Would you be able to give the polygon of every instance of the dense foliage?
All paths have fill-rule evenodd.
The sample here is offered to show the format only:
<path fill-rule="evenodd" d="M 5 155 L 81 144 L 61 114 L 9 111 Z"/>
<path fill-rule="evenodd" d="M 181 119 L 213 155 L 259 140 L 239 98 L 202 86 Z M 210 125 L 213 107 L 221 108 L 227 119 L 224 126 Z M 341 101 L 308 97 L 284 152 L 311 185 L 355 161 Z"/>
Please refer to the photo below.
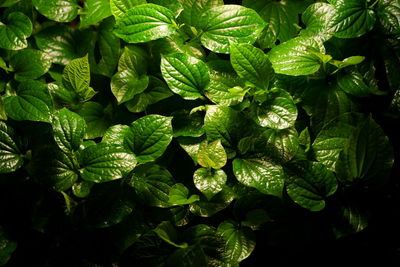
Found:
<path fill-rule="evenodd" d="M 397 126 L 400 113 L 400 2 L 396 0 L 303 0 L 245 0 L 241 3 L 218 0 L 3 0 L 0 4 L 0 263 L 16 266 L 183 266 L 228 266 L 289 263 L 310 263 L 314 260 L 353 260 L 358 263 L 375 259 L 371 251 L 383 249 L 381 262 L 399 262 L 399 231 L 392 227 L 399 223 L 398 168 L 392 166 L 399 151 Z"/>

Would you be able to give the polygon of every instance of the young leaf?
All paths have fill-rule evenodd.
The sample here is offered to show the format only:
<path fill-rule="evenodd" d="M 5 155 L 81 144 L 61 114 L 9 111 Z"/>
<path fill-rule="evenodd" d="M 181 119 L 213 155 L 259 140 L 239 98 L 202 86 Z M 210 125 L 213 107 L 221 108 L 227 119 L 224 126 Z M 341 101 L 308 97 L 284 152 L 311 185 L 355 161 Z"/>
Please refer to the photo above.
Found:
<path fill-rule="evenodd" d="M 110 16 L 111 16 L 110 4 L 110 0 L 88 0 L 83 4 L 85 4 L 84 8 L 82 10 L 82 15 L 80 15 L 80 23 L 79 27 L 84 28 L 99 22 L 104 19 Z"/>
<path fill-rule="evenodd" d="M 161 64 L 161 72 L 168 85 L 172 91 L 187 100 L 192 100 L 201 97 L 203 91 L 209 82 L 209 71 L 207 65 L 203 62 L 195 58 L 182 53 L 178 53 L 162 57 Z"/>
<path fill-rule="evenodd" d="M 28 120 L 35 121 L 50 122 L 50 113 L 53 107 L 52 101 L 47 89 L 46 85 L 40 82 L 36 81 L 26 81 L 21 83 L 16 91 L 16 95 L 6 96 L 4 100 L 5 109 L 7 116 L 15 120 Z"/>
<path fill-rule="evenodd" d="M 368 8 L 367 0 L 338 0 L 333 3 L 335 8 L 336 12 L 332 19 L 332 26 L 335 36 L 339 38 L 354 38 L 359 37 L 370 31 L 373 27 L 376 21 L 376 17 L 373 10 Z"/>
<path fill-rule="evenodd" d="M 134 7 L 138 5 L 146 4 L 147 3 L 146 0 L 110 0 L 110 7 L 112 15 L 114 16 L 116 20 L 122 19 L 125 14 L 126 13 Z"/>
<path fill-rule="evenodd" d="M 145 75 L 139 77 L 136 72 L 128 70 L 123 70 L 125 71 L 120 71 L 115 74 L 112 78 L 111 83 L 111 90 L 117 100 L 119 104 L 126 102 L 133 99 L 135 95 L 142 93 L 147 87 L 149 83 L 149 76 Z"/>
<path fill-rule="evenodd" d="M 81 177 L 85 180 L 97 183 L 105 182 L 121 178 L 128 173 L 133 170 L 137 162 L 135 157 L 133 154 L 129 153 L 121 146 L 110 144 L 100 143 L 86 148 L 81 153 L 80 161 L 81 165 Z"/>
<path fill-rule="evenodd" d="M 32 25 L 31 21 L 27 16 L 20 12 L 14 12 L 9 14 L 3 22 L 2 24 L 0 21 L 0 36 L 3 36 L 0 39 L 0 48 L 8 50 L 17 50 L 25 48 L 28 46 L 27 38 L 31 36 L 32 30 Z"/>
<path fill-rule="evenodd" d="M 86 126 L 85 120 L 80 116 L 76 113 L 72 112 L 65 108 L 63 108 L 53 115 L 52 122 L 52 126 L 55 140 L 58 146 L 65 152 L 76 151 L 79 149 L 85 134 Z"/>
<path fill-rule="evenodd" d="M 268 89 L 270 80 L 273 73 L 271 64 L 266 56 L 263 51 L 251 45 L 247 44 L 238 44 L 232 43 L 230 47 L 230 52 L 231 56 L 230 60 L 233 67 L 238 75 L 243 79 L 262 89 Z"/>
<path fill-rule="evenodd" d="M 72 191 L 75 196 L 79 198 L 85 198 L 89 195 L 94 184 L 93 182 L 85 181 L 79 181 L 81 182 L 76 182 L 72 187 Z"/>
<path fill-rule="evenodd" d="M 296 8 L 294 6 L 295 3 L 289 3 L 282 1 L 271 1 L 247 0 L 243 0 L 243 5 L 247 7 L 251 8 L 258 12 L 262 19 L 264 19 L 267 24 L 259 36 L 258 41 L 262 49 L 274 47 L 277 40 L 281 42 L 285 42 L 292 38 L 296 35 L 297 29 L 295 25 L 298 23 L 298 17 Z"/>
<path fill-rule="evenodd" d="M 225 241 L 226 261 L 231 264 L 236 264 L 250 256 L 256 245 L 254 233 L 248 228 L 244 227 L 239 227 L 235 222 L 231 221 L 223 221 L 218 227 L 217 232 L 222 235 Z"/>
<path fill-rule="evenodd" d="M 38 11 L 40 13 L 49 19 L 58 22 L 70 22 L 74 20 L 77 16 L 79 7 L 76 0 L 33 0 L 32 3 Z"/>
<path fill-rule="evenodd" d="M 311 51 L 323 53 L 325 52 L 323 48 L 318 41 L 310 38 L 301 37 L 297 37 L 275 47 L 268 53 L 268 56 L 276 73 L 284 74 L 293 76 L 308 75 L 312 74 L 318 71 L 321 65 L 320 58 Z"/>
<path fill-rule="evenodd" d="M 197 195 L 191 195 L 188 199 L 189 192 L 188 188 L 183 185 L 184 184 L 179 183 L 172 186 L 172 187 L 169 194 L 169 198 L 168 202 L 173 205 L 185 205 L 190 204 L 199 200 L 199 196 Z"/>
<path fill-rule="evenodd" d="M 118 20 L 114 32 L 117 36 L 129 43 L 141 43 L 162 38 L 170 35 L 176 30 L 175 25 L 174 15 L 172 11 L 164 7 L 153 4 L 143 4 L 131 9 L 124 15 L 122 19 Z"/>
<path fill-rule="evenodd" d="M 139 163 L 144 163 L 153 161 L 162 155 L 168 146 L 172 139 L 173 134 L 171 122 L 172 118 L 170 117 L 165 117 L 158 115 L 148 115 L 133 122 L 130 126 L 131 130 L 125 138 L 125 140 L 128 146 L 135 154 Z"/>
<path fill-rule="evenodd" d="M 33 49 L 27 49 L 19 50 L 11 57 L 10 61 L 10 65 L 15 72 L 15 80 L 21 80 L 36 79 L 48 72 L 51 66 L 52 62 L 51 58 L 46 54 L 41 51 Z"/>
<path fill-rule="evenodd" d="M 13 172 L 22 166 L 24 159 L 22 155 L 18 144 L 15 139 L 14 132 L 13 128 L 9 126 L 4 122 L 0 120 L 0 173 L 8 173 Z"/>
<path fill-rule="evenodd" d="M 160 166 L 153 164 L 145 164 L 137 166 L 134 172 L 128 182 L 129 185 L 134 188 L 135 192 L 141 203 L 147 206 L 153 207 L 157 207 L 166 208 L 172 206 L 168 201 L 171 188 L 175 183 L 170 173 L 165 169 Z"/>
<path fill-rule="evenodd" d="M 299 205 L 312 211 L 319 211 L 325 208 L 325 198 L 335 193 L 338 185 L 334 174 L 328 170 L 325 166 L 317 162 L 300 162 L 300 163 L 292 165 L 292 168 L 289 172 L 289 178 L 287 181 L 286 190 L 291 199 Z"/>
<path fill-rule="evenodd" d="M 207 48 L 214 52 L 221 53 L 229 53 L 229 46 L 230 42 L 243 43 L 247 43 L 251 44 L 254 43 L 266 24 L 262 18 L 253 10 L 237 5 L 225 5 L 214 7 L 205 11 L 201 16 L 199 26 L 203 32 L 201 36 L 201 43 Z"/>
<path fill-rule="evenodd" d="M 275 89 L 270 92 L 269 99 L 265 102 L 258 106 L 256 110 L 256 117 L 255 119 L 258 124 L 263 127 L 268 127 L 279 130 L 288 128 L 294 126 L 297 116 L 297 109 L 295 104 L 290 94 L 282 89 Z"/>
<path fill-rule="evenodd" d="M 79 96 L 82 101 L 86 101 L 93 97 L 97 93 L 89 86 L 90 82 L 90 69 L 87 55 L 84 57 L 72 60 L 63 70 L 63 84 L 67 90 L 74 92 Z"/>
<path fill-rule="evenodd" d="M 233 170 L 234 174 L 239 182 L 247 186 L 256 188 L 256 189 L 265 194 L 281 197 L 284 185 L 285 178 L 283 170 L 281 166 L 266 158 L 247 158 L 249 159 L 236 158 L 233 162 Z"/>
<path fill-rule="evenodd" d="M 222 145 L 220 140 L 217 140 L 213 142 L 206 145 L 201 148 L 198 154 L 198 163 L 203 167 L 208 168 L 219 169 L 226 165 L 227 160 L 227 156 L 225 151 Z"/>
<path fill-rule="evenodd" d="M 215 170 L 204 168 L 199 168 L 194 172 L 193 176 L 193 180 L 195 185 L 197 189 L 203 193 L 206 197 L 209 200 L 218 193 L 223 190 L 223 186 L 224 186 L 227 180 L 227 176 L 225 172 L 221 169 Z"/>

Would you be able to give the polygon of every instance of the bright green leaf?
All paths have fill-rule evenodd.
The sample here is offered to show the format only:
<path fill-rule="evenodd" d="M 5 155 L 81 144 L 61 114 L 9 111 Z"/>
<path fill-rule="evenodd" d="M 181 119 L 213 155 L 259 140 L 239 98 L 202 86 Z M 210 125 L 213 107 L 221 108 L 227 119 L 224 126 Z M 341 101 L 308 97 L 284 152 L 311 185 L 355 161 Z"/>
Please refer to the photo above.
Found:
<path fill-rule="evenodd" d="M 79 27 L 84 28 L 99 22 L 104 19 L 112 15 L 111 13 L 110 6 L 110 1 L 108 0 L 88 0 L 83 4 L 85 4 L 84 8 L 82 10 L 82 15 L 80 15 L 80 23 Z"/>
<path fill-rule="evenodd" d="M 226 165 L 227 159 L 227 155 L 222 145 L 220 140 L 216 140 L 216 141 L 210 143 L 206 145 L 201 148 L 198 154 L 198 163 L 203 167 L 208 168 L 219 169 Z"/>
<path fill-rule="evenodd" d="M 59 22 L 70 22 L 74 20 L 77 16 L 79 7 L 76 0 L 33 0 L 32 3 L 39 12 L 40 13 L 49 19 Z"/>
<path fill-rule="evenodd" d="M 223 190 L 223 186 L 224 186 L 227 180 L 227 176 L 225 172 L 221 169 L 215 170 L 204 168 L 199 168 L 194 172 L 193 176 L 193 180 L 195 185 L 197 189 L 203 193 L 207 198 L 209 200 L 218 193 Z"/>
<path fill-rule="evenodd" d="M 135 72 L 127 70 L 123 70 L 125 71 L 120 71 L 114 74 L 111 81 L 111 90 L 117 100 L 119 104 L 126 102 L 133 99 L 135 95 L 142 93 L 147 87 L 149 83 L 149 76 L 145 75 L 139 77 Z"/>
<path fill-rule="evenodd" d="M 122 18 L 127 12 L 135 7 L 135 6 L 148 3 L 145 1 L 147 0 L 110 0 L 110 7 L 112 15 L 118 20 Z"/>
<path fill-rule="evenodd" d="M 184 0 L 186 1 L 181 1 L 183 10 L 180 14 L 180 17 L 185 24 L 197 27 L 200 25 L 200 14 L 204 13 L 206 10 L 214 7 L 221 6 L 224 4 L 223 0 Z"/>
<path fill-rule="evenodd" d="M 189 191 L 187 187 L 180 183 L 178 183 L 171 187 L 170 193 L 169 194 L 169 198 L 168 202 L 173 205 L 185 205 L 190 204 L 199 200 L 199 196 L 197 195 L 191 195 L 189 198 Z"/>

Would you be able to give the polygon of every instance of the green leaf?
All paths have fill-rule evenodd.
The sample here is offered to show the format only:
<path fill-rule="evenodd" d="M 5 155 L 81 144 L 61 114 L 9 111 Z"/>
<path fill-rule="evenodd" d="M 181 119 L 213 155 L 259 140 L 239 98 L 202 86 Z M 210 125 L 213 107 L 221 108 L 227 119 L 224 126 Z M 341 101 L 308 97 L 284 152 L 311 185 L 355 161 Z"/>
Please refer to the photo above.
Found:
<path fill-rule="evenodd" d="M 216 140 L 216 141 L 209 143 L 201 148 L 198 154 L 198 163 L 203 167 L 208 168 L 219 169 L 223 167 L 227 162 L 227 155 L 222 145 L 220 140 Z"/>
<path fill-rule="evenodd" d="M 261 17 L 267 24 L 263 31 L 258 39 L 258 43 L 259 43 L 262 49 L 275 47 L 275 43 L 278 39 L 282 43 L 292 38 L 296 35 L 297 31 L 296 25 L 298 22 L 298 13 L 293 3 L 287 3 L 287 1 L 274 1 L 244 0 L 243 3 L 244 6 L 251 8 L 258 12 Z"/>
<path fill-rule="evenodd" d="M 110 0 L 110 7 L 112 15 L 118 20 L 122 18 L 125 14 L 126 13 L 134 7 L 138 5 L 145 4 L 147 3 L 146 0 Z"/>
<path fill-rule="evenodd" d="M 186 248 L 189 244 L 185 243 L 178 244 L 178 234 L 176 230 L 173 226 L 169 221 L 165 221 L 163 222 L 162 222 L 153 230 L 158 236 L 159 237 L 166 242 L 171 245 L 180 248 Z"/>
<path fill-rule="evenodd" d="M 246 43 L 250 44 L 254 43 L 266 24 L 262 18 L 253 10 L 239 5 L 224 5 L 222 6 L 218 6 L 207 10 L 202 14 L 199 22 L 199 26 L 203 32 L 201 36 L 201 41 L 202 45 L 214 52 L 221 53 L 229 53 L 229 48 L 230 42 L 242 43 Z"/>
<path fill-rule="evenodd" d="M 283 170 L 281 166 L 266 158 L 250 158 L 244 159 L 240 158 L 236 158 L 233 162 L 233 170 L 234 174 L 239 182 L 247 186 L 256 188 L 256 189 L 265 194 L 281 197 L 284 185 L 285 177 Z"/>
<path fill-rule="evenodd" d="M 65 65 L 75 58 L 79 57 L 79 54 L 77 48 L 78 43 L 76 42 L 74 33 L 70 28 L 66 26 L 57 25 L 47 27 L 42 30 L 34 36 L 37 44 L 38 48 L 47 54 L 51 58 L 53 63 Z"/>
<path fill-rule="evenodd" d="M 205 95 L 214 103 L 223 106 L 230 106 L 235 105 L 241 103 L 248 90 L 241 87 L 240 86 L 242 83 L 239 77 L 230 74 L 217 72 L 213 71 L 210 75 L 210 81 L 208 85 L 205 89 Z"/>
<path fill-rule="evenodd" d="M 8 173 L 13 172 L 21 167 L 24 163 L 24 159 L 15 136 L 13 128 L 9 126 L 4 122 L 0 120 L 0 173 Z"/>
<path fill-rule="evenodd" d="M 341 151 L 343 150 L 348 141 L 349 136 L 351 135 L 354 130 L 354 128 L 362 122 L 363 118 L 362 114 L 356 113 L 344 113 L 324 126 L 317 136 L 312 145 L 312 148 L 315 154 L 316 159 L 327 167 L 330 171 L 335 171 L 335 167 Z"/>
<path fill-rule="evenodd" d="M 300 162 L 300 163 L 292 165 L 290 171 L 288 171 L 289 177 L 287 180 L 286 191 L 292 200 L 301 206 L 312 211 L 319 211 L 325 208 L 325 198 L 335 193 L 338 186 L 336 179 L 333 173 L 328 170 L 325 166 L 317 162 Z"/>
<path fill-rule="evenodd" d="M 145 75 L 139 77 L 135 72 L 128 70 L 123 70 L 125 71 L 120 71 L 116 73 L 112 78 L 111 83 L 111 90 L 117 100 L 119 104 L 126 102 L 133 99 L 135 95 L 142 93 L 147 87 L 149 83 L 149 76 Z"/>
<path fill-rule="evenodd" d="M 193 180 L 196 188 L 204 194 L 209 201 L 212 198 L 218 193 L 223 190 L 223 186 L 225 185 L 227 180 L 227 176 L 225 172 L 221 169 L 215 170 L 204 168 L 199 168 L 194 172 L 193 176 Z"/>
<path fill-rule="evenodd" d="M 169 198 L 168 202 L 173 205 L 185 205 L 190 204 L 199 200 L 199 196 L 197 195 L 191 195 L 189 198 L 189 191 L 187 187 L 180 183 L 178 183 L 171 187 L 170 193 L 169 194 Z"/>
<path fill-rule="evenodd" d="M 209 82 L 209 71 L 207 65 L 203 62 L 195 58 L 182 53 L 177 53 L 166 56 L 163 56 L 161 62 L 161 72 L 169 87 L 174 93 L 178 94 L 187 100 L 193 100 L 201 97 L 203 91 Z"/>
<path fill-rule="evenodd" d="M 184 0 L 186 1 L 181 1 L 183 10 L 180 14 L 180 17 L 182 20 L 186 25 L 190 25 L 196 27 L 200 26 L 200 14 L 203 14 L 206 10 L 215 7 L 224 5 L 223 0 Z"/>
<path fill-rule="evenodd" d="M 353 130 L 339 156 L 335 169 L 339 180 L 345 184 L 350 184 L 375 178 L 382 179 L 389 174 L 391 168 L 394 160 L 393 155 L 393 151 L 388 139 L 378 124 L 370 117 L 368 117 Z"/>
<path fill-rule="evenodd" d="M 198 137 L 202 136 L 205 132 L 203 125 L 204 123 L 204 113 L 199 111 L 180 110 L 173 113 L 173 117 L 172 124 L 173 128 L 174 136 L 175 137 L 183 136 Z"/>
<path fill-rule="evenodd" d="M 49 149 L 46 149 L 44 153 L 46 153 L 45 158 L 41 160 L 46 159 L 46 167 L 44 171 L 46 177 L 48 177 L 52 187 L 54 190 L 60 192 L 65 191 L 72 187 L 78 179 L 79 175 L 78 167 L 79 167 L 76 159 L 74 155 L 60 150 L 54 147 L 50 147 Z"/>
<path fill-rule="evenodd" d="M 11 58 L 10 61 L 10 65 L 15 72 L 15 80 L 21 80 L 36 79 L 48 72 L 51 66 L 52 62 L 51 58 L 46 54 L 41 51 L 33 49 L 26 49 L 17 51 Z"/>
<path fill-rule="evenodd" d="M 26 120 L 37 121 L 50 122 L 50 113 L 52 109 L 52 101 L 47 89 L 46 85 L 40 82 L 36 81 L 26 81 L 21 83 L 16 91 L 16 95 L 6 96 L 4 100 L 5 109 L 7 116 L 15 120 Z"/>
<path fill-rule="evenodd" d="M 376 17 L 373 10 L 368 8 L 368 2 L 365 0 L 339 0 L 334 3 L 333 2 L 336 12 L 332 19 L 332 26 L 335 36 L 339 38 L 354 38 L 359 37 L 370 31 L 373 27 L 376 21 Z"/>
<path fill-rule="evenodd" d="M 55 141 L 60 148 L 61 149 L 66 152 L 75 151 L 79 149 L 85 134 L 86 126 L 85 120 L 80 116 L 76 113 L 72 112 L 65 108 L 63 108 L 54 114 L 51 122 Z"/>
<path fill-rule="evenodd" d="M 175 183 L 171 175 L 167 170 L 160 166 L 153 164 L 145 164 L 137 166 L 134 172 L 128 182 L 129 185 L 134 188 L 135 192 L 141 203 L 147 206 L 156 207 L 166 208 L 172 206 L 168 201 L 171 188 Z"/>
<path fill-rule="evenodd" d="M 201 148 L 207 144 L 206 138 L 205 135 L 203 135 L 199 137 L 180 137 L 176 138 L 179 144 L 192 159 L 195 165 L 199 164 L 198 163 L 198 154 Z"/>
<path fill-rule="evenodd" d="M 0 252 L 0 265 L 2 266 L 6 264 L 9 260 L 16 249 L 17 247 L 17 242 L 16 242 L 10 238 L 8 234 L 3 228 L 4 227 L 0 227 L 0 245 L 1 243 Z"/>
<path fill-rule="evenodd" d="M 333 230 L 336 238 L 340 238 L 352 234 L 360 232 L 365 229 L 368 225 L 368 221 L 369 217 L 366 210 L 362 209 L 357 203 L 346 203 L 341 203 L 341 204 L 338 208 L 338 210 L 335 215 L 335 220 L 333 224 Z"/>
<path fill-rule="evenodd" d="M 302 36 L 312 38 L 312 37 L 321 39 L 322 41 L 326 41 L 332 37 L 334 33 L 332 27 L 333 18 L 336 14 L 336 11 L 333 5 L 326 3 L 319 2 L 311 5 L 304 11 L 301 18 L 303 22 L 306 26 L 306 29 L 302 30 L 301 33 Z"/>
<path fill-rule="evenodd" d="M 336 60 L 332 60 L 327 63 L 334 65 L 339 69 L 340 69 L 344 68 L 348 66 L 355 65 L 359 64 L 364 61 L 365 57 L 361 56 L 353 56 L 346 58 L 342 61 Z"/>
<path fill-rule="evenodd" d="M 111 124 L 109 116 L 106 112 L 105 108 L 100 104 L 95 102 L 87 102 L 82 105 L 82 108 L 77 113 L 82 116 L 85 120 L 87 126 L 85 135 L 85 139 L 91 139 L 103 136 L 103 135 Z"/>
<path fill-rule="evenodd" d="M 239 227 L 235 222 L 231 221 L 223 221 L 218 227 L 217 232 L 222 235 L 222 236 L 225 241 L 225 247 L 226 255 L 225 261 L 231 264 L 236 264 L 249 257 L 254 249 L 256 244 L 255 239 L 256 239 L 254 234 L 249 228 L 243 227 Z"/>
<path fill-rule="evenodd" d="M 228 207 L 228 206 L 234 199 L 236 195 L 235 194 L 232 190 L 232 189 L 226 186 L 224 186 L 222 191 L 221 191 L 214 196 L 211 200 L 201 200 L 190 205 L 190 211 L 194 214 L 198 216 L 205 217 L 210 217 L 223 210 Z"/>
<path fill-rule="evenodd" d="M 263 152 L 270 157 L 275 159 L 281 162 L 286 162 L 291 160 L 296 154 L 298 150 L 299 146 L 299 142 L 298 135 L 296 130 L 292 128 L 288 128 L 283 130 L 268 129 L 263 132 L 260 137 L 260 144 L 265 144 L 265 146 L 260 146 L 264 150 Z"/>
<path fill-rule="evenodd" d="M 79 181 L 81 182 L 76 182 L 72 187 L 72 191 L 75 196 L 79 198 L 85 198 L 89 195 L 94 184 L 93 182 L 85 181 Z"/>
<path fill-rule="evenodd" d="M 308 75 L 312 74 L 316 72 L 320 69 L 321 63 L 319 57 L 311 51 L 322 53 L 322 55 L 325 51 L 319 42 L 315 39 L 308 38 L 302 37 L 297 37 L 279 45 L 273 48 L 268 54 L 268 56 L 276 73 L 284 74 L 293 76 Z"/>
<path fill-rule="evenodd" d="M 127 144 L 136 156 L 139 163 L 144 163 L 153 161 L 162 155 L 168 146 L 172 139 L 173 133 L 171 122 L 172 118 L 170 117 L 165 117 L 158 115 L 147 115 L 133 122 L 130 127 L 131 131 L 125 138 Z"/>
<path fill-rule="evenodd" d="M 169 89 L 165 83 L 159 79 L 153 76 L 149 76 L 149 85 L 147 89 L 142 93 L 134 96 L 132 100 L 125 103 L 128 110 L 132 112 L 142 112 L 146 110 L 148 106 L 156 103 L 173 95 L 173 94 Z"/>
<path fill-rule="evenodd" d="M 27 16 L 20 12 L 13 12 L 8 15 L 5 19 L 0 22 L 0 36 L 3 36 L 0 39 L 0 48 L 8 50 L 17 50 L 25 48 L 28 46 L 27 38 L 32 34 L 32 25 L 31 21 Z"/>
<path fill-rule="evenodd" d="M 71 91 L 76 93 L 82 101 L 86 101 L 92 98 L 96 93 L 89 85 L 90 83 L 90 69 L 87 54 L 85 57 L 79 58 L 73 60 L 64 68 L 63 73 L 63 84 L 67 90 Z"/>
<path fill-rule="evenodd" d="M 134 169 L 137 162 L 135 156 L 127 151 L 121 146 L 110 144 L 100 143 L 89 147 L 88 147 L 81 152 L 80 162 L 82 167 L 81 171 L 81 177 L 85 180 L 98 183 L 119 179 Z"/>
<path fill-rule="evenodd" d="M 346 73 L 340 73 L 338 76 L 337 83 L 338 81 L 338 86 L 344 91 L 349 94 L 359 97 L 366 97 L 372 94 L 382 94 L 385 92 L 378 91 L 373 88 L 372 88 L 365 83 L 363 75 L 357 71 L 350 71 Z"/>
<path fill-rule="evenodd" d="M 32 0 L 32 3 L 39 12 L 40 13 L 49 19 L 58 22 L 70 22 L 74 20 L 77 16 L 79 7 L 76 0 Z"/>
<path fill-rule="evenodd" d="M 117 124 L 118 125 L 114 125 L 107 129 L 102 138 L 102 143 L 107 143 L 111 144 L 124 145 L 124 139 L 127 134 L 129 134 L 130 128 L 130 126 Z"/>
<path fill-rule="evenodd" d="M 118 70 L 119 72 L 127 70 L 137 73 L 139 75 L 143 75 L 147 73 L 148 64 L 149 58 L 146 51 L 143 49 L 137 46 L 131 45 L 127 45 L 129 46 L 125 46 L 122 54 L 119 60 L 118 65 Z"/>
<path fill-rule="evenodd" d="M 122 19 L 118 20 L 114 32 L 120 38 L 129 43 L 141 43 L 162 38 L 170 35 L 176 31 L 175 24 L 174 15 L 172 11 L 164 7 L 153 4 L 142 4 L 126 12 Z"/>
<path fill-rule="evenodd" d="M 82 9 L 82 13 L 80 16 L 80 23 L 79 27 L 84 28 L 97 23 L 106 18 L 112 15 L 111 13 L 110 6 L 110 1 L 108 0 L 87 0 L 84 4 L 84 8 Z"/>
<path fill-rule="evenodd" d="M 274 89 L 270 91 L 268 100 L 257 107 L 256 112 L 256 117 L 255 119 L 258 124 L 263 127 L 268 127 L 279 130 L 288 128 L 293 126 L 296 121 L 297 115 L 297 108 L 290 94 L 282 89 Z"/>
<path fill-rule="evenodd" d="M 243 79 L 262 89 L 268 89 L 270 80 L 273 73 L 272 68 L 267 56 L 265 55 L 263 51 L 251 45 L 247 44 L 238 44 L 232 43 L 230 47 L 230 52 L 231 56 L 230 60 L 233 67 L 238 75 Z"/>
<path fill-rule="evenodd" d="M 252 131 L 253 125 L 242 113 L 228 107 L 219 106 L 211 105 L 207 107 L 207 109 L 204 124 L 208 140 L 211 141 L 220 140 L 225 149 L 227 150 L 228 158 L 231 156 L 233 151 L 228 151 L 234 149 L 241 138 L 245 136 L 250 135 Z"/>
<path fill-rule="evenodd" d="M 395 35 L 396 35 L 400 34 L 400 4 L 398 1 L 394 0 L 382 0 L 378 2 L 377 9 L 376 8 L 378 18 L 381 26 L 386 34 Z"/>

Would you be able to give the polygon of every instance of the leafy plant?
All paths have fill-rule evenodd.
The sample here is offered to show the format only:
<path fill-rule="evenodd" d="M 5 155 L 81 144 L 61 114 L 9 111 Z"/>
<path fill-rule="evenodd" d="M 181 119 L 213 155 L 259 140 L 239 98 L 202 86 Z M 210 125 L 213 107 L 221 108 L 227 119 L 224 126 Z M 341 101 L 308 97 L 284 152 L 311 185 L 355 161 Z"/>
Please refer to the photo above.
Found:
<path fill-rule="evenodd" d="M 394 0 L 263 1 L 245 0 L 240 4 L 221 0 L 61 0 L 2 0 L 0 7 L 0 264 L 24 265 L 24 259 L 31 259 L 30 264 L 53 266 L 132 266 L 237 266 L 243 261 L 244 266 L 272 251 L 289 249 L 308 242 L 306 236 L 323 235 L 325 244 L 333 244 L 367 228 L 369 218 L 376 222 L 380 216 L 379 207 L 385 200 L 370 200 L 377 196 L 392 195 L 390 188 L 398 183 L 394 174 L 393 162 L 398 150 L 398 132 L 391 127 L 399 122 L 400 20 L 400 3 Z M 38 243 L 43 251 L 31 246 Z M 312 245 L 321 239 L 311 239 Z"/>

